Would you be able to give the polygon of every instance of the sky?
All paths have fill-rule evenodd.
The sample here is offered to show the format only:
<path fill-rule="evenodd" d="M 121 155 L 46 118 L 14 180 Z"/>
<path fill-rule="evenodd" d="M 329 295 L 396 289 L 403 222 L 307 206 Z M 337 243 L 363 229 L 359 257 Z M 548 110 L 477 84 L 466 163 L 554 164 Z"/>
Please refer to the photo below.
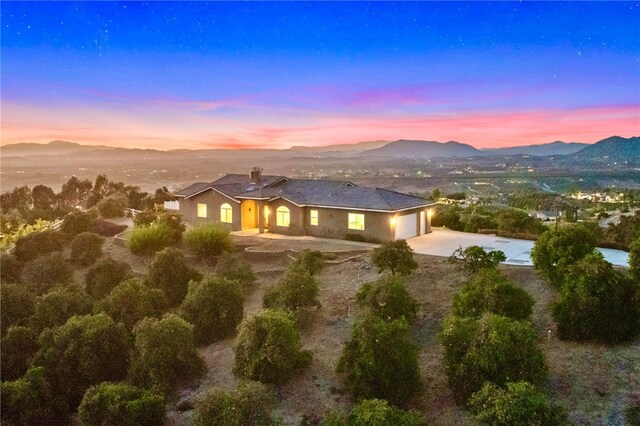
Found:
<path fill-rule="evenodd" d="M 557 140 L 591 143 L 615 134 L 626 137 L 640 135 L 640 3 L 636 2 L 247 2 L 1 2 L 1 144 L 63 140 L 89 144 L 165 149 L 182 148 L 287 148 L 291 146 L 318 146 L 374 140 L 420 139 L 441 141 L 456 140 L 481 148 L 548 143 Z"/>

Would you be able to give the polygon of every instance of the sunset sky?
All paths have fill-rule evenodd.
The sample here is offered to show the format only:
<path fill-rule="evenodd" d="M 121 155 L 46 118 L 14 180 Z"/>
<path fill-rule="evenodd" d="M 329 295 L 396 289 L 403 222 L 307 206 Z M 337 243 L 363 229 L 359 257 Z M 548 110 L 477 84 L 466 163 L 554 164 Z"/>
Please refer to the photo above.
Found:
<path fill-rule="evenodd" d="M 374 140 L 418 139 L 465 142 L 481 148 L 547 143 L 555 140 L 593 142 L 612 135 L 640 136 L 640 5 L 636 2 L 534 2 L 320 3 L 88 2 L 2 2 L 1 80 L 2 144 L 58 140 L 131 147 L 173 148 L 242 147 L 285 148 L 294 145 L 323 145 Z"/>

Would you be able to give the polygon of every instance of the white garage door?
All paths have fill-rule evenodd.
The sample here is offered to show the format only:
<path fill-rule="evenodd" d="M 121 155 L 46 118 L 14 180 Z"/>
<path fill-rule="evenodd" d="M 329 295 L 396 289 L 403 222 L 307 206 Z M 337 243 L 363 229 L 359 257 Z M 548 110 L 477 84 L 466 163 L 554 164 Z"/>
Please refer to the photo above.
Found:
<path fill-rule="evenodd" d="M 405 239 L 417 236 L 417 212 L 412 214 L 402 216 L 398 216 L 396 220 L 395 237 L 396 240 L 401 239 Z"/>

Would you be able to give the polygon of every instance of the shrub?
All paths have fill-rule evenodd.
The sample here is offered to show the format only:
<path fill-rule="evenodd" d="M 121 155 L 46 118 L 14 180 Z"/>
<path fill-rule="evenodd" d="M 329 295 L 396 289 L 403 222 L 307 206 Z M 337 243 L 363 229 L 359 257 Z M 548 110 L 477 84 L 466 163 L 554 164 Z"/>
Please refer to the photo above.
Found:
<path fill-rule="evenodd" d="M 336 413 L 332 413 L 329 417 L 324 420 L 323 425 L 328 426 L 362 426 L 379 425 L 426 426 L 426 419 L 419 413 L 415 411 L 406 411 L 390 405 L 386 400 L 378 399 L 366 399 L 355 405 L 351 413 L 346 417 Z"/>
<path fill-rule="evenodd" d="M 299 267 L 293 267 L 286 271 L 283 277 L 273 286 L 266 290 L 263 299 L 264 306 L 267 308 L 277 308 L 294 312 L 304 308 L 317 307 L 321 306 L 318 299 L 319 289 L 317 281 L 311 276 L 307 270 Z"/>
<path fill-rule="evenodd" d="M 116 235 L 124 231 L 128 227 L 125 225 L 121 225 L 105 220 L 100 219 L 96 219 L 93 227 L 91 231 L 102 236 L 107 237 L 111 237 Z"/>
<path fill-rule="evenodd" d="M 132 254 L 150 256 L 172 244 L 172 231 L 165 225 L 154 223 L 150 225 L 133 229 L 130 234 L 128 244 Z"/>
<path fill-rule="evenodd" d="M 487 383 L 477 392 L 472 395 L 469 404 L 475 418 L 482 423 L 498 426 L 558 426 L 570 424 L 566 414 L 560 407 L 548 403 L 544 394 L 536 390 L 534 386 L 527 382 L 509 382 L 504 389 L 492 383 Z"/>
<path fill-rule="evenodd" d="M 535 268 L 541 272 L 552 284 L 559 286 L 562 281 L 562 276 L 568 267 L 577 262 L 588 254 L 592 253 L 596 247 L 596 239 L 587 227 L 578 224 L 564 227 L 557 229 L 551 229 L 541 235 L 539 239 L 535 242 L 531 255 Z"/>
<path fill-rule="evenodd" d="M 92 231 L 95 225 L 95 218 L 93 214 L 89 212 L 74 211 L 65 217 L 60 229 L 62 233 L 68 237 L 72 237 L 78 234 Z"/>
<path fill-rule="evenodd" d="M 130 375 L 134 384 L 149 388 L 164 394 L 168 393 L 180 382 L 195 379 L 203 373 L 205 368 L 202 360 L 197 354 L 193 336 L 193 326 L 178 316 L 170 314 L 161 319 L 149 318 L 144 318 L 134 327 L 133 332 L 135 339 Z"/>
<path fill-rule="evenodd" d="M 20 282 L 23 265 L 23 263 L 17 260 L 14 256 L 9 254 L 3 253 L 0 259 L 0 282 L 5 283 L 16 283 Z"/>
<path fill-rule="evenodd" d="M 385 321 L 375 316 L 367 315 L 360 319 L 354 324 L 351 338 L 345 345 L 337 366 L 337 372 L 345 375 L 348 389 L 355 399 L 382 398 L 394 404 L 403 404 L 420 389 L 420 376 L 417 355 L 417 349 L 411 342 L 409 326 L 406 320 Z"/>
<path fill-rule="evenodd" d="M 64 238 L 62 234 L 56 231 L 46 230 L 43 231 L 31 233 L 17 240 L 15 244 L 14 254 L 17 260 L 25 262 L 32 260 L 40 256 L 46 255 L 56 251 L 61 251 L 63 247 Z"/>
<path fill-rule="evenodd" d="M 125 426 L 153 426 L 165 424 L 165 401 L 164 397 L 147 390 L 121 383 L 110 383 L 104 382 L 87 390 L 79 407 L 79 418 L 82 424 L 88 426 L 118 425 Z"/>
<path fill-rule="evenodd" d="M 418 308 L 418 303 L 408 292 L 402 279 L 396 276 L 387 276 L 373 282 L 363 284 L 356 296 L 359 306 L 364 309 L 368 308 L 379 317 L 387 321 L 391 321 L 402 318 L 406 319 L 409 323 L 413 322 L 416 316 Z"/>
<path fill-rule="evenodd" d="M 84 266 L 92 265 L 102 254 L 102 247 L 105 241 L 103 237 L 97 234 L 89 232 L 83 232 L 75 236 L 71 242 L 71 252 L 70 257 L 72 262 Z"/>
<path fill-rule="evenodd" d="M 306 249 L 296 258 L 293 265 L 296 267 L 300 267 L 307 270 L 311 276 L 313 276 L 321 272 L 325 265 L 325 256 L 321 251 Z"/>
<path fill-rule="evenodd" d="M 123 325 L 117 324 L 105 314 L 74 316 L 63 325 L 53 330 L 46 330 L 41 337 L 41 347 L 34 359 L 34 365 L 44 367 L 46 380 L 52 385 L 55 392 L 60 393 L 73 410 L 80 402 L 87 388 L 105 381 L 117 381 L 125 378 L 129 361 L 129 352 L 130 348 L 129 337 Z"/>
<path fill-rule="evenodd" d="M 193 426 L 243 426 L 247 425 L 258 426 L 267 426 L 280 424 L 272 418 L 271 413 L 275 406 L 276 400 L 273 390 L 259 382 L 245 382 L 240 384 L 237 390 L 232 392 L 216 389 L 208 392 L 196 402 L 194 415 L 192 423 Z"/>
<path fill-rule="evenodd" d="M 73 273 L 71 267 L 67 264 L 63 254 L 59 252 L 55 252 L 44 256 L 39 257 L 25 265 L 22 274 L 24 283 L 30 286 L 39 294 L 47 293 L 50 289 L 57 285 L 65 285 L 70 283 L 73 278 Z"/>
<path fill-rule="evenodd" d="M 497 216 L 498 229 L 500 234 L 518 234 L 527 233 L 536 235 L 545 231 L 546 227 L 542 224 L 540 220 L 530 216 L 525 211 L 509 208 L 500 211 Z"/>
<path fill-rule="evenodd" d="M 1 303 L 0 316 L 0 325 L 3 334 L 11 325 L 27 325 L 34 312 L 36 300 L 35 295 L 22 285 L 8 284 L 0 284 L 0 299 Z"/>
<path fill-rule="evenodd" d="M 496 229 L 498 226 L 497 221 L 491 216 L 474 213 L 463 216 L 460 220 L 463 227 L 463 231 L 466 232 L 476 233 L 480 230 L 485 229 Z"/>
<path fill-rule="evenodd" d="M 235 356 L 234 374 L 240 378 L 259 381 L 265 383 L 283 383 L 289 380 L 295 372 L 308 366 L 311 360 L 311 352 L 301 350 L 300 336 L 292 316 L 282 311 L 270 310 L 265 310 L 260 313 L 243 321 L 240 326 L 238 335 L 234 346 Z"/>
<path fill-rule="evenodd" d="M 166 248 L 155 255 L 149 267 L 149 275 L 148 279 L 150 286 L 162 290 L 165 294 L 171 306 L 177 306 L 182 302 L 187 292 L 189 281 L 202 279 L 202 275 L 197 271 L 189 267 L 183 254 L 178 250 L 174 248 Z"/>
<path fill-rule="evenodd" d="M 496 268 L 498 264 L 505 261 L 506 259 L 504 252 L 498 250 L 486 252 L 482 247 L 476 245 L 467 247 L 464 249 L 461 247 L 455 250 L 450 258 L 450 261 L 455 262 L 461 262 L 463 268 L 469 272 L 474 273 L 482 269 Z"/>
<path fill-rule="evenodd" d="M 432 226 L 437 227 L 445 227 L 454 230 L 462 231 L 464 227 L 461 221 L 461 208 L 455 205 L 438 205 L 432 218 Z"/>
<path fill-rule="evenodd" d="M 139 212 L 133 217 L 133 222 L 136 227 L 140 227 L 147 226 L 156 221 L 159 213 L 153 208 L 148 208 Z"/>
<path fill-rule="evenodd" d="M 349 241 L 362 242 L 374 244 L 380 244 L 382 243 L 380 239 L 366 236 L 361 234 L 350 233 L 346 233 L 344 237 L 345 240 Z"/>
<path fill-rule="evenodd" d="M 63 325 L 70 318 L 75 315 L 85 315 L 91 313 L 93 306 L 92 300 L 89 296 L 83 289 L 76 285 L 72 285 L 65 288 L 60 288 L 50 292 L 38 299 L 35 309 L 34 319 L 33 321 L 35 329 L 39 332 L 47 328 L 54 328 Z"/>
<path fill-rule="evenodd" d="M 110 258 L 104 258 L 92 266 L 85 274 L 85 286 L 87 293 L 97 299 L 102 299 L 107 295 L 121 282 L 131 277 L 132 273 L 131 267 L 128 263 Z"/>
<path fill-rule="evenodd" d="M 125 210 L 127 206 L 127 202 L 126 198 L 122 197 L 110 197 L 102 200 L 97 204 L 97 208 L 99 213 L 101 217 L 106 219 L 122 217 L 125 215 Z"/>
<path fill-rule="evenodd" d="M 586 256 L 574 266 L 568 269 L 559 297 L 552 307 L 553 316 L 557 323 L 557 330 L 560 338 L 580 341 L 591 340 L 613 344 L 632 340 L 640 334 L 640 283 L 620 271 L 616 271 L 610 263 L 606 262 L 600 253 L 594 253 Z"/>
<path fill-rule="evenodd" d="M 419 266 L 415 260 L 413 249 L 407 244 L 406 240 L 397 240 L 395 241 L 386 243 L 381 246 L 373 250 L 371 257 L 373 264 L 382 272 L 388 269 L 392 274 L 409 275 Z"/>
<path fill-rule="evenodd" d="M 200 281 L 192 281 L 189 285 L 189 290 L 180 308 L 180 315 L 194 326 L 194 333 L 196 344 L 205 345 L 233 334 L 243 317 L 244 311 L 243 305 L 244 301 L 244 294 L 241 284 L 236 281 L 232 281 L 213 275 L 207 275 Z"/>
<path fill-rule="evenodd" d="M 452 313 L 457 316 L 462 317 L 478 318 L 486 312 L 490 312 L 517 320 L 525 320 L 530 318 L 535 300 L 524 290 L 517 286 L 496 269 L 487 269 L 476 273 L 466 282 L 464 286 L 454 297 L 453 302 Z"/>
<path fill-rule="evenodd" d="M 635 425 L 640 425 L 640 395 L 636 395 L 628 404 L 625 409 L 625 419 L 628 426 Z"/>
<path fill-rule="evenodd" d="M 629 265 L 631 274 L 636 280 L 640 281 L 640 236 L 632 243 L 631 248 L 629 254 Z"/>
<path fill-rule="evenodd" d="M 527 381 L 537 385 L 546 381 L 547 373 L 544 357 L 536 345 L 535 333 L 529 324 L 490 313 L 486 313 L 478 319 L 450 316 L 446 319 L 440 337 L 445 352 L 444 357 L 445 369 L 450 387 L 457 401 L 464 402 L 486 382 L 492 382 L 503 387 L 508 381 Z"/>
<path fill-rule="evenodd" d="M 117 322 L 123 323 L 130 331 L 137 322 L 146 317 L 159 317 L 166 311 L 168 303 L 164 294 L 161 290 L 150 288 L 137 279 L 133 278 L 124 281 L 117 285 L 98 305 L 98 309 L 112 317 Z"/>
<path fill-rule="evenodd" d="M 184 235 L 184 242 L 189 250 L 200 259 L 210 261 L 217 256 L 225 252 L 230 252 L 233 247 L 232 239 L 228 230 L 217 224 L 213 223 L 208 223 L 189 228 Z"/>
<path fill-rule="evenodd" d="M 180 213 L 168 211 L 169 212 L 163 212 L 159 214 L 156 220 L 156 223 L 167 226 L 171 231 L 171 238 L 172 244 L 179 244 L 182 240 L 182 236 L 184 232 L 186 227 L 182 221 L 182 217 Z"/>
<path fill-rule="evenodd" d="M 255 284 L 256 278 L 252 271 L 250 264 L 234 256 L 230 253 L 224 253 L 219 257 L 216 269 L 216 274 L 224 278 L 237 281 L 241 283 L 245 289 Z"/>
<path fill-rule="evenodd" d="M 5 336 L 1 339 L 0 348 L 0 357 L 2 381 L 16 380 L 25 374 L 30 364 L 31 359 L 38 349 L 37 336 L 30 328 L 19 326 L 11 326 L 8 330 Z"/>

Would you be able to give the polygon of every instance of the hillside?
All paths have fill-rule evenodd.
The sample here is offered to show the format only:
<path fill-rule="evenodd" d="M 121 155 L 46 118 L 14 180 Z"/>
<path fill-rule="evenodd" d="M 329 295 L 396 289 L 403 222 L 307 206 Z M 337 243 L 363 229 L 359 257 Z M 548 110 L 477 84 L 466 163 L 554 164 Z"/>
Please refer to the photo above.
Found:
<path fill-rule="evenodd" d="M 415 158 L 450 157 L 468 157 L 486 154 L 470 145 L 452 141 L 444 143 L 433 141 L 411 140 L 398 140 L 387 144 L 379 148 L 364 151 L 361 155 L 366 156 L 408 157 Z"/>
<path fill-rule="evenodd" d="M 640 158 L 640 137 L 636 136 L 635 137 L 625 138 L 618 136 L 613 136 L 597 142 L 584 148 L 576 153 L 575 157 L 579 159 L 591 159 L 607 157 L 610 159 L 623 160 L 634 158 Z"/>
<path fill-rule="evenodd" d="M 484 152 L 493 154 L 504 155 L 529 155 L 538 156 L 561 155 L 567 155 L 575 153 L 588 146 L 590 144 L 575 142 L 570 142 L 557 141 L 549 143 L 536 145 L 531 145 L 511 147 L 488 149 L 483 150 Z"/>

